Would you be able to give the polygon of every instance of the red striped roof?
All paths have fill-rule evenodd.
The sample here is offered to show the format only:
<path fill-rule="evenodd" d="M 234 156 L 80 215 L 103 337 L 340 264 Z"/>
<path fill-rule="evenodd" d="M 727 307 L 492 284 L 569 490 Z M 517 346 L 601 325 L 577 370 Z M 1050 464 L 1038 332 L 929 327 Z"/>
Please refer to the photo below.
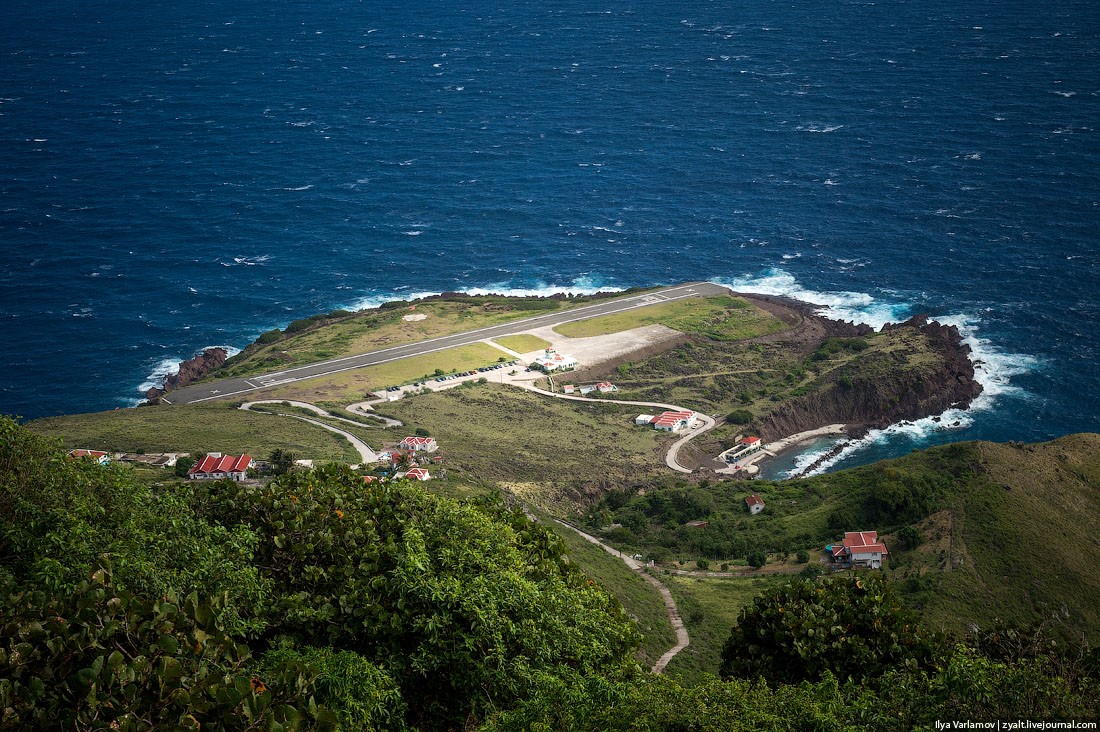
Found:
<path fill-rule="evenodd" d="M 878 552 L 884 554 L 888 553 L 885 545 L 878 541 L 877 535 L 877 531 L 859 531 L 855 532 L 846 532 L 843 541 L 843 546 L 849 554 L 854 553 L 863 553 Z"/>
<path fill-rule="evenodd" d="M 201 461 L 190 469 L 189 474 L 209 473 L 245 472 L 251 464 L 251 457 L 246 454 L 238 457 L 230 455 L 217 456 L 213 454 L 207 454 Z"/>

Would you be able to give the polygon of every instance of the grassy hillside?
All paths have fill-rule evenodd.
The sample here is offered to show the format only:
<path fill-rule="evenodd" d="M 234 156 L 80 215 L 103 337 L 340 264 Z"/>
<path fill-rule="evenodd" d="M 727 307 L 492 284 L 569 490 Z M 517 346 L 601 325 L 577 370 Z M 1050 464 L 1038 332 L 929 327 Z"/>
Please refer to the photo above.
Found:
<path fill-rule="evenodd" d="M 425 428 L 439 440 L 447 471 L 499 482 L 526 500 L 568 512 L 577 493 L 587 488 L 600 493 L 623 481 L 656 477 L 667 473 L 657 432 L 633 428 L 630 420 L 637 411 L 625 406 L 580 403 L 550 398 L 510 387 L 487 383 L 406 398 L 386 405 L 383 411 L 413 427 Z"/>
<path fill-rule="evenodd" d="M 1100 434 L 1080 434 L 1037 445 L 975 443 L 975 476 L 955 488 L 943 520 L 922 525 L 929 544 L 901 558 L 912 563 L 896 571 L 904 577 L 933 569 L 936 580 L 921 594 L 926 617 L 940 626 L 962 631 L 971 620 L 982 621 L 994 615 L 1010 622 L 1033 622 L 1056 617 L 1073 637 L 1077 630 L 1095 644 L 1100 642 Z"/>
<path fill-rule="evenodd" d="M 1018 625 L 1046 622 L 1058 636 L 1100 642 L 1100 434 L 1080 434 L 1037 445 L 1008 445 L 980 442 L 947 445 L 876 464 L 800 480 L 780 482 L 652 485 L 610 494 L 588 513 L 589 528 L 613 545 L 665 561 L 708 559 L 713 570 L 728 562 L 734 570 L 751 550 L 769 552 L 769 566 L 784 555 L 807 551 L 810 566 L 823 566 L 822 546 L 839 538 L 845 530 L 877 530 L 891 550 L 884 573 L 896 581 L 903 595 L 929 625 L 962 635 L 973 626 L 988 627 L 997 619 Z M 686 619 L 697 617 L 692 652 L 669 668 L 692 674 L 714 671 L 723 624 L 727 629 L 756 580 L 715 576 L 703 579 L 666 576 Z M 742 503 L 749 488 L 760 493 L 768 504 L 764 513 L 751 518 Z M 692 520 L 710 521 L 704 529 L 685 525 Z"/>
<path fill-rule="evenodd" d="M 227 403 L 209 403 L 197 405 L 143 408 L 45 418 L 29 422 L 26 427 L 37 433 L 60 438 L 66 449 L 83 448 L 123 452 L 188 452 L 199 454 L 209 451 L 265 456 L 275 448 L 289 450 L 297 455 L 323 461 L 358 462 L 358 455 L 342 437 L 307 423 L 273 415 L 240 410 Z"/>

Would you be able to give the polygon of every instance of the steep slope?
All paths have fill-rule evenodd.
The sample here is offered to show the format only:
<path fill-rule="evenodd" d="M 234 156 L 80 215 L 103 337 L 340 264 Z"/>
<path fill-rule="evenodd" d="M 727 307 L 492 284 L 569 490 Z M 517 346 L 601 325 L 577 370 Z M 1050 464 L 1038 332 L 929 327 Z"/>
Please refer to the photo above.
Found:
<path fill-rule="evenodd" d="M 927 560 L 937 538 L 947 535 L 948 545 L 935 548 L 947 554 L 936 562 L 943 572 L 926 599 L 925 612 L 929 619 L 950 628 L 963 629 L 971 622 L 983 622 L 994 616 L 1010 622 L 1021 623 L 1057 620 L 1073 637 L 1076 630 L 1096 644 L 1100 639 L 1100 434 L 1077 434 L 1037 445 L 976 443 L 978 460 L 975 478 L 957 486 L 946 523 L 940 531 L 929 531 L 933 546 L 916 550 Z"/>

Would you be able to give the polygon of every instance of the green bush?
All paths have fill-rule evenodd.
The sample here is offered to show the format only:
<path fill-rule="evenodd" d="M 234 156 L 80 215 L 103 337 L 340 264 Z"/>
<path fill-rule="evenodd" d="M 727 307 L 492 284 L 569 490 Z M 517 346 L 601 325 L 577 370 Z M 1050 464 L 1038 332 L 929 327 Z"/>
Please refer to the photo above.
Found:
<path fill-rule="evenodd" d="M 738 409 L 729 413 L 726 418 L 729 423 L 741 425 L 751 423 L 755 416 L 749 410 L 743 409 Z"/>
<path fill-rule="evenodd" d="M 226 634 L 219 605 L 208 605 L 192 595 L 180 601 L 172 593 L 152 603 L 113 587 L 108 570 L 103 569 L 62 597 L 18 587 L 10 576 L 0 575 L 0 724 L 4 729 L 114 729 L 130 731 L 173 729 L 280 730 L 335 728 L 336 716 L 313 701 L 312 678 L 304 668 L 279 666 L 260 676 L 252 672 L 249 651 Z"/>
<path fill-rule="evenodd" d="M 904 665 L 914 668 L 928 664 L 932 658 L 935 643 L 917 625 L 911 613 L 903 608 L 892 589 L 879 577 L 859 574 L 821 581 L 797 580 L 755 599 L 751 605 L 743 609 L 722 651 L 721 674 L 746 678 L 762 677 L 773 683 L 789 683 L 817 679 L 829 671 L 842 679 L 872 677 L 888 668 Z"/>

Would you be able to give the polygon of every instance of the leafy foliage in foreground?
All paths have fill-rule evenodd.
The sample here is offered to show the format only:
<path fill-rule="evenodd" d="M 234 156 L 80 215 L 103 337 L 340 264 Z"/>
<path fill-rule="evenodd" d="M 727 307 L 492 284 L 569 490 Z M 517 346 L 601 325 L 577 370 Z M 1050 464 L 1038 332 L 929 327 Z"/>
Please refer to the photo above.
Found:
<path fill-rule="evenodd" d="M 525 695 L 534 674 L 567 669 L 593 674 L 626 663 L 639 638 L 618 602 L 566 562 L 560 540 L 520 516 L 503 517 L 500 513 L 439 498 L 413 485 L 392 483 L 363 485 L 362 478 L 344 467 L 331 466 L 309 473 L 294 473 L 267 487 L 227 484 L 198 489 L 196 511 L 222 526 L 246 523 L 260 535 L 255 561 L 273 584 L 273 600 L 264 612 L 267 639 L 289 638 L 299 645 L 349 648 L 385 669 L 395 678 L 418 724 L 450 725 Z"/>
<path fill-rule="evenodd" d="M 219 612 L 193 595 L 180 602 L 170 596 L 151 603 L 111 586 L 109 573 L 103 568 L 65 597 L 18 588 L 10 576 L 0 578 L 0 724 L 4 728 L 39 729 L 197 730 L 201 725 L 207 729 L 334 729 L 336 716 L 318 707 L 313 697 L 311 673 L 303 665 L 279 664 L 261 679 L 250 674 L 250 650 L 223 632 Z"/>
<path fill-rule="evenodd" d="M 207 674 L 241 693 L 254 677 L 274 693 L 293 688 L 286 711 L 279 706 L 256 728 L 277 729 L 294 721 L 339 719 L 347 728 L 457 729 L 529 695 L 532 679 L 576 673 L 597 675 L 632 668 L 638 633 L 618 602 L 567 562 L 560 539 L 494 504 L 470 505 L 439 498 L 410 483 L 364 484 L 362 478 L 341 466 L 288 475 L 264 487 L 231 483 L 174 484 L 148 489 L 135 485 L 124 470 L 66 460 L 42 439 L 6 420 L 0 426 L 0 572 L 9 577 L 0 605 L 8 635 L 33 637 L 33 648 L 17 648 L 0 659 L 0 690 L 18 700 L 33 700 L 36 709 L 67 709 L 90 720 L 103 718 L 103 710 L 150 709 L 149 725 L 186 724 L 170 716 L 188 705 L 197 722 L 218 729 L 224 711 L 227 729 L 252 725 L 233 694 L 206 705 Z M 144 675 L 136 688 L 109 675 L 96 683 L 116 649 Z M 116 568 L 112 587 L 90 588 L 79 579 L 95 569 L 103 556 Z M 226 650 L 214 662 L 197 648 L 217 633 Z M 88 684 L 99 683 L 95 695 L 62 682 L 84 667 Z M 47 619 L 81 617 L 75 652 L 66 633 L 75 626 Z M 276 684 L 286 667 L 300 670 L 291 686 Z M 217 612 L 207 611 L 202 597 L 216 600 Z M 189 597 L 183 608 L 170 597 Z"/>
<path fill-rule="evenodd" d="M 773 683 L 789 683 L 818 679 L 828 671 L 842 679 L 874 676 L 894 667 L 927 667 L 932 659 L 936 642 L 920 629 L 913 614 L 905 609 L 890 587 L 878 576 L 857 574 L 817 581 L 807 580 L 793 581 L 771 593 L 757 597 L 752 605 L 743 609 L 722 652 L 721 675 L 751 678 L 762 677 Z"/>
<path fill-rule="evenodd" d="M 671 730 L 908 730 L 936 719 L 1092 718 L 1100 711 L 1095 659 L 1077 658 L 1025 634 L 997 629 L 966 645 L 928 647 L 919 629 L 907 626 L 887 587 L 859 580 L 785 590 L 758 602 L 757 627 L 771 632 L 770 646 L 756 634 L 758 664 L 729 669 L 753 678 L 712 679 L 693 687 L 647 673 L 631 660 L 637 632 L 614 600 L 569 564 L 557 539 L 540 527 L 489 502 L 475 506 L 442 499 L 409 484 L 366 485 L 346 468 L 333 467 L 287 476 L 267 486 L 223 483 L 142 488 L 123 471 L 64 460 L 47 443 L 6 420 L 0 425 L 0 729 L 241 730 Z M 843 622 L 852 639 L 833 639 L 832 626 Z M 805 643 L 810 631 L 821 627 L 823 643 Z"/>

